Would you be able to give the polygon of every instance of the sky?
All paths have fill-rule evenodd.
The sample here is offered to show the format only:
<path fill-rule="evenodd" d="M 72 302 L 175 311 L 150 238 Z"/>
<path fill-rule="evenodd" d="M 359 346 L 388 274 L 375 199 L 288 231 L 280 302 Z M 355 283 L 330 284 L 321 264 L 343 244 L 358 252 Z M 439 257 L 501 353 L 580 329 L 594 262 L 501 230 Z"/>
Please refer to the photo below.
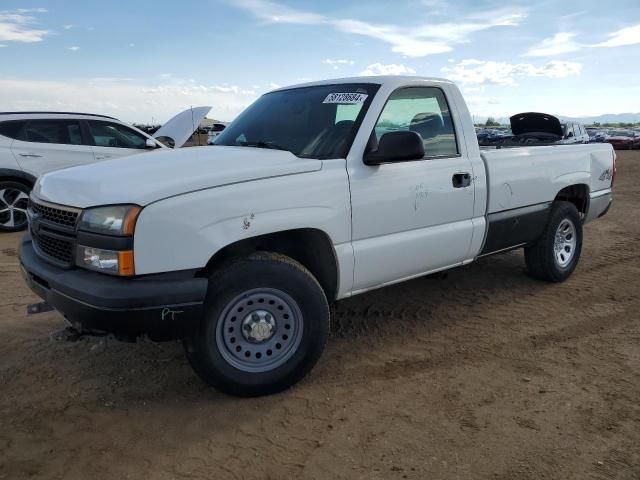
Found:
<path fill-rule="evenodd" d="M 55 110 L 82 111 L 111 115 L 130 122 L 157 123 L 190 106 L 212 105 L 209 117 L 228 122 L 262 94 L 274 88 L 314 80 L 364 75 L 401 74 L 448 78 L 458 83 L 476 120 L 489 116 L 506 117 L 521 111 L 542 111 L 575 118 L 608 113 L 640 112 L 640 0 L 618 0 L 614 5 L 592 0 L 573 2 L 550 0 L 506 1 L 383 0 L 379 1 L 349 0 L 208 0 L 172 2 L 111 0 L 107 2 L 0 0 L 0 110 Z"/>

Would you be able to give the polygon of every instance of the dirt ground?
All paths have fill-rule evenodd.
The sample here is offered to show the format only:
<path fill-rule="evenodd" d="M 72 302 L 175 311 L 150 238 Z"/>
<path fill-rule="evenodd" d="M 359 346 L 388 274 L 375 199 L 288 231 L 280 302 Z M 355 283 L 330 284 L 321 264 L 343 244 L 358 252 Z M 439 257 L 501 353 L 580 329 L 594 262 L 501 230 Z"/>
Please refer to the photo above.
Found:
<path fill-rule="evenodd" d="M 445 279 L 423 278 L 344 301 L 337 305 L 332 338 L 320 363 L 301 384 L 282 394 L 253 400 L 227 397 L 205 386 L 188 367 L 179 344 L 128 343 L 86 338 L 73 343 L 53 340 L 52 333 L 64 325 L 58 313 L 25 316 L 25 305 L 36 300 L 19 277 L 16 254 L 17 235 L 0 235 L 0 479 L 242 479 L 326 478 L 335 479 L 640 479 L 640 152 L 620 152 L 614 206 L 607 216 L 585 228 L 585 243 L 579 268 L 567 282 L 556 286 L 527 278 L 520 251 L 490 258 L 456 270 Z"/>

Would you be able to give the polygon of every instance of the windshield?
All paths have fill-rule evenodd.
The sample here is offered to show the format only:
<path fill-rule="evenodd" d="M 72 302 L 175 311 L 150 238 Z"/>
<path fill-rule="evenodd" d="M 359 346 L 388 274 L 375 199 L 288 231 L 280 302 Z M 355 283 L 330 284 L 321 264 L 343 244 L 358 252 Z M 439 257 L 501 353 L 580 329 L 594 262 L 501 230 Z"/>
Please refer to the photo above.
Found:
<path fill-rule="evenodd" d="M 297 88 L 272 92 L 264 95 L 249 107 L 216 138 L 214 145 L 267 148 L 288 151 L 299 157 L 325 159 L 346 157 L 361 122 L 379 86 L 375 84 L 338 84 Z"/>
<path fill-rule="evenodd" d="M 634 133 L 630 131 L 620 130 L 615 130 L 610 133 L 611 136 L 629 137 L 633 137 L 634 135 Z"/>

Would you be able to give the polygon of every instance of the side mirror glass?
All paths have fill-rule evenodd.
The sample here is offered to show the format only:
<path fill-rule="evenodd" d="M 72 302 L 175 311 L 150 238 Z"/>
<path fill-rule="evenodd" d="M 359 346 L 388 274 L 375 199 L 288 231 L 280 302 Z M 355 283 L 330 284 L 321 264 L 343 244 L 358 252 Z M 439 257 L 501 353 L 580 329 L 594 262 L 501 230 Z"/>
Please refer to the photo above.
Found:
<path fill-rule="evenodd" d="M 146 148 L 150 149 L 154 149 L 157 148 L 157 145 L 155 141 L 149 138 L 147 138 L 146 141 Z"/>
<path fill-rule="evenodd" d="M 378 146 L 376 150 L 366 152 L 362 161 L 368 165 L 379 165 L 385 163 L 389 163 L 418 160 L 424 157 L 425 153 L 422 137 L 418 133 L 411 131 L 396 131 L 383 134 L 379 141 Z"/>

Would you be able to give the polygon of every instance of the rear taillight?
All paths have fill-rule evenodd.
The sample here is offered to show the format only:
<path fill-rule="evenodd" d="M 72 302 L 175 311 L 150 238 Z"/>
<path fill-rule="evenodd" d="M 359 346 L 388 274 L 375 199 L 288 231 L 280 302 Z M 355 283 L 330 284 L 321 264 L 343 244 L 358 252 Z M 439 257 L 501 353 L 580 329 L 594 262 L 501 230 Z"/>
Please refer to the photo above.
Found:
<path fill-rule="evenodd" d="M 615 150 L 613 150 L 613 165 L 612 169 L 611 188 L 613 187 L 613 186 L 617 170 L 616 164 L 616 160 L 617 156 Z"/>

